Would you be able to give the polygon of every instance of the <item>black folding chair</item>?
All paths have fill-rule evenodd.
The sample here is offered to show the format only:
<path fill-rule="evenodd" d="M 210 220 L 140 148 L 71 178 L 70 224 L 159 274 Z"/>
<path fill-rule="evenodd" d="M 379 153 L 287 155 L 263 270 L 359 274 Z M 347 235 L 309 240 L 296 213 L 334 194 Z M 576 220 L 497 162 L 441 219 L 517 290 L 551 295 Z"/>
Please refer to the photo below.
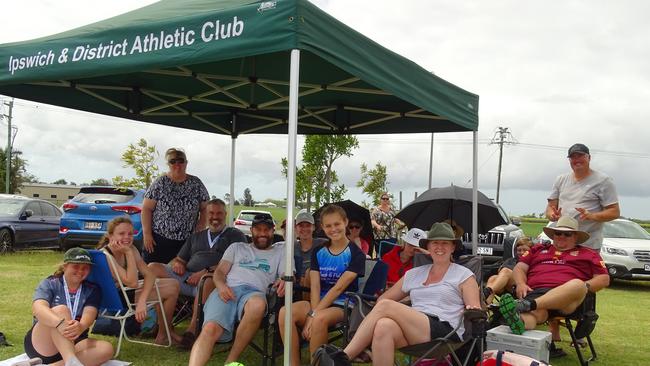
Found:
<path fill-rule="evenodd" d="M 595 328 L 599 316 L 596 312 L 596 293 L 588 292 L 582 304 L 572 313 L 568 315 L 564 315 L 558 312 L 554 311 L 549 312 L 549 320 L 554 319 L 559 319 L 566 328 L 572 340 L 572 343 L 577 355 L 581 366 L 587 366 L 592 361 L 597 360 L 597 353 L 591 338 L 591 334 Z M 591 356 L 586 360 L 579 340 L 586 339 Z M 572 322 L 576 323 L 575 328 Z"/>

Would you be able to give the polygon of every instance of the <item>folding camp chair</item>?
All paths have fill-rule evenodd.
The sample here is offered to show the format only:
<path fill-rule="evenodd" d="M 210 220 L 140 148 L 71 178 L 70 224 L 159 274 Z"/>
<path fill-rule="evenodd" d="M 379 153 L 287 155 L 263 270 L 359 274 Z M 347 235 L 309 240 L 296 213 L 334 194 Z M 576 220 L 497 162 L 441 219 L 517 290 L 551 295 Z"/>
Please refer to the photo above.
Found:
<path fill-rule="evenodd" d="M 129 338 L 125 330 L 126 319 L 135 314 L 135 305 L 129 297 L 128 292 L 136 290 L 124 285 L 119 277 L 117 279 L 117 288 L 110 269 L 109 265 L 116 271 L 117 265 L 113 259 L 107 256 L 101 250 L 88 250 L 93 260 L 94 265 L 87 279 L 99 285 L 102 291 L 102 301 L 98 310 L 98 316 L 114 320 L 120 321 L 120 331 L 117 348 L 114 357 L 118 356 L 121 348 L 122 338 L 130 342 L 167 347 L 171 346 L 171 340 L 170 333 L 165 316 L 164 311 L 160 311 L 163 318 L 168 341 L 167 346 L 154 343 Z M 146 301 L 147 309 L 158 305 L 163 310 L 163 304 L 158 287 L 157 280 L 154 286 L 156 296 L 156 300 Z"/>
<path fill-rule="evenodd" d="M 554 311 L 549 312 L 549 319 L 559 319 L 567 329 L 572 340 L 573 347 L 575 349 L 581 366 L 587 366 L 592 361 L 597 360 L 597 353 L 591 338 L 591 334 L 595 328 L 597 320 L 599 316 L 596 312 L 596 294 L 589 291 L 582 304 L 572 313 L 568 315 L 563 315 Z M 586 339 L 591 356 L 586 360 L 583 354 L 583 351 L 579 342 L 580 339 Z M 574 328 L 572 322 L 577 322 Z"/>
<path fill-rule="evenodd" d="M 465 328 L 463 338 L 460 342 L 456 341 L 451 338 L 457 332 L 460 327 L 461 323 L 453 330 L 443 337 L 435 339 L 425 343 L 407 346 L 399 349 L 400 352 L 418 360 L 410 363 L 414 365 L 425 359 L 433 358 L 437 360 L 446 360 L 452 366 L 451 360 L 444 358 L 449 354 L 458 365 L 466 365 L 473 364 L 473 357 L 476 353 L 477 346 L 479 351 L 478 355 L 483 354 L 487 327 L 487 313 L 482 310 L 466 310 L 464 313 L 464 319 L 463 323 Z M 481 283 L 482 275 L 482 260 L 480 256 L 465 256 L 459 259 L 457 263 L 466 267 L 473 272 L 479 284 Z M 414 259 L 414 266 L 417 266 L 431 263 L 431 257 L 417 254 Z M 360 312 L 362 317 L 366 315 L 371 309 L 371 305 L 360 296 L 355 295 L 358 306 L 365 303 L 366 309 Z M 458 352 L 462 348 L 465 354 L 464 361 L 461 361 Z M 353 334 L 348 333 L 348 342 Z"/>

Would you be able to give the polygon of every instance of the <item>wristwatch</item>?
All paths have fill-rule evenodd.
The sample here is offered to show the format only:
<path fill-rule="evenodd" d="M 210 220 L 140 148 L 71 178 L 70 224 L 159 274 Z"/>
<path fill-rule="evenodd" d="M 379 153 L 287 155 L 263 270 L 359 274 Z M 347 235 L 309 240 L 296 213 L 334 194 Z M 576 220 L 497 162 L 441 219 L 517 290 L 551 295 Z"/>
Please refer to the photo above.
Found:
<path fill-rule="evenodd" d="M 314 310 L 310 309 L 307 314 L 308 317 L 314 318 L 316 314 Z"/>

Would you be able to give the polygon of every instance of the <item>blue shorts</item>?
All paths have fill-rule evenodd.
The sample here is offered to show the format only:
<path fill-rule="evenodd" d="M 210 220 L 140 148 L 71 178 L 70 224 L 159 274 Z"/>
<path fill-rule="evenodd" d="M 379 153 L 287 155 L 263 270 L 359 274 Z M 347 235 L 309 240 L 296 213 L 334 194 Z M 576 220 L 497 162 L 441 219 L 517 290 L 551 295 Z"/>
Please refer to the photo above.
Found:
<path fill-rule="evenodd" d="M 170 278 L 176 279 L 180 285 L 180 294 L 191 297 L 196 297 L 198 289 L 198 286 L 192 286 L 185 281 L 194 273 L 187 271 L 181 276 L 174 272 L 169 264 L 166 264 L 165 267 L 167 274 Z"/>
<path fill-rule="evenodd" d="M 234 293 L 236 298 L 226 303 L 220 298 L 216 289 L 212 291 L 207 300 L 204 307 L 204 318 L 203 327 L 209 322 L 213 322 L 221 326 L 224 331 L 218 342 L 230 342 L 232 338 L 235 322 L 241 320 L 246 302 L 253 296 L 260 296 L 266 303 L 266 297 L 265 293 L 251 286 L 245 285 L 239 285 L 231 288 Z"/>

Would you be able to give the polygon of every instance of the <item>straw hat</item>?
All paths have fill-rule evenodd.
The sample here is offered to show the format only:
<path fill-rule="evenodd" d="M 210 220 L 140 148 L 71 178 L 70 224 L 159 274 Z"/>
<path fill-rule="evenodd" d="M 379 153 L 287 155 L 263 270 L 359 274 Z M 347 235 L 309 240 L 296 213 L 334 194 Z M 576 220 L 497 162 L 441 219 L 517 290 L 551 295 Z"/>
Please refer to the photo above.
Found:
<path fill-rule="evenodd" d="M 577 237 L 576 244 L 580 244 L 583 243 L 589 239 L 590 235 L 583 231 L 578 230 L 578 221 L 572 217 L 566 216 L 561 216 L 557 223 L 554 227 L 544 227 L 543 230 L 548 237 L 552 239 L 556 231 L 557 232 L 573 232 Z"/>

